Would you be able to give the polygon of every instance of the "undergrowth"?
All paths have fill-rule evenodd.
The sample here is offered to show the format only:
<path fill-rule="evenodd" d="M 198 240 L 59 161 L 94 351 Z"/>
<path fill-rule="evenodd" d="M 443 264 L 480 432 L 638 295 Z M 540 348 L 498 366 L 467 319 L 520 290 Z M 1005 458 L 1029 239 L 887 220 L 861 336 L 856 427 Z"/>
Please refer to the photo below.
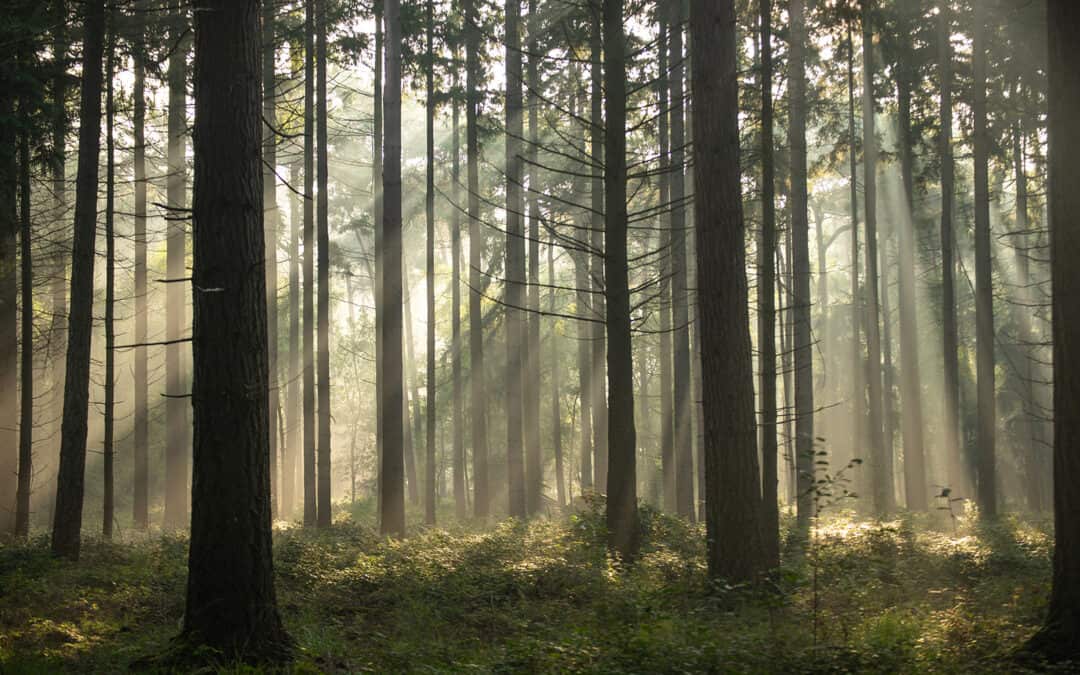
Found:
<path fill-rule="evenodd" d="M 525 523 L 509 520 L 484 531 L 466 526 L 417 530 L 405 541 L 383 540 L 372 527 L 368 504 L 343 511 L 328 533 L 281 526 L 275 536 L 275 565 L 281 614 L 299 649 L 292 672 L 620 672 L 653 673 L 700 672 L 797 673 L 870 672 L 1017 672 L 1011 655 L 1039 625 L 1048 592 L 1051 542 L 1046 524 L 1004 519 L 990 526 L 964 520 L 957 531 L 911 516 L 888 522 L 859 521 L 850 514 L 831 515 L 819 524 L 810 556 L 803 545 L 789 544 L 781 572 L 764 585 L 741 587 L 707 579 L 703 529 L 649 509 L 642 513 L 643 545 L 641 559 L 626 567 L 607 557 L 600 505 L 592 504 L 575 514 Z M 0 546 L 0 670 L 6 673 L 113 672 L 144 668 L 148 658 L 167 650 L 182 623 L 187 540 L 159 534 L 112 543 L 87 541 L 79 564 L 52 559 L 45 538 Z M 226 662 L 220 672 L 251 672 Z"/>

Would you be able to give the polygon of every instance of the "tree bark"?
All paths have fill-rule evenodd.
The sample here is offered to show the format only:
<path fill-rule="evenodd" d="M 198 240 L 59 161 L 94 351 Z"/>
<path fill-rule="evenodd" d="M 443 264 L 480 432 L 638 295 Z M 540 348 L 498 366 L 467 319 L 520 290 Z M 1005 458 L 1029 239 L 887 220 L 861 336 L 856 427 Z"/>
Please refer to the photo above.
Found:
<path fill-rule="evenodd" d="M 539 214 L 537 174 L 538 146 L 538 115 L 540 82 L 538 66 L 541 58 L 537 41 L 540 25 L 537 13 L 537 0 L 528 0 L 529 13 L 526 26 L 528 38 L 527 51 L 529 55 L 527 69 L 528 152 L 528 284 L 527 359 L 526 363 L 524 431 L 526 460 L 526 502 L 528 515 L 534 516 L 540 513 L 543 504 L 544 488 L 544 464 L 541 452 L 540 427 L 540 392 L 541 382 L 540 363 Z"/>
<path fill-rule="evenodd" d="M 106 201 L 105 209 L 106 261 L 106 286 L 104 330 L 105 334 L 103 473 L 103 538 L 111 540 L 115 515 L 114 483 L 115 371 L 115 357 L 114 353 L 115 335 L 115 195 L 114 92 L 113 87 L 116 41 L 116 10 L 109 8 L 105 80 L 106 94 Z"/>
<path fill-rule="evenodd" d="M 330 305 L 328 199 L 327 89 L 327 4 L 325 0 L 315 0 L 316 24 L 316 48 L 317 88 L 316 97 L 317 115 L 318 234 L 317 254 L 318 278 L 317 319 L 318 437 L 317 460 L 317 525 L 324 528 L 331 526 L 332 514 L 331 489 L 331 431 L 330 364 Z"/>
<path fill-rule="evenodd" d="M 148 342 L 147 263 L 147 188 L 145 122 L 146 104 L 145 81 L 146 59 L 145 44 L 145 21 L 140 6 L 136 7 L 134 44 L 132 45 L 134 77 L 133 90 L 134 107 L 133 111 L 134 227 L 134 342 L 138 345 Z M 134 528 L 145 531 L 149 525 L 149 378 L 147 346 L 138 346 L 134 350 L 133 373 L 134 377 L 133 480 L 133 514 Z"/>
<path fill-rule="evenodd" d="M 34 353 L 33 318 L 33 265 L 31 245 L 31 194 L 29 134 L 30 113 L 25 98 L 20 104 L 20 121 L 25 130 L 19 134 L 18 149 L 18 173 L 20 212 L 21 336 L 21 342 L 18 465 L 14 521 L 14 535 L 24 539 L 29 533 L 33 469 L 34 385 L 33 357 Z"/>
<path fill-rule="evenodd" d="M 752 369 L 739 159 L 738 90 L 734 1 L 692 0 L 690 25 L 693 44 L 693 97 L 700 107 L 713 113 L 694 115 L 694 166 L 697 227 L 698 287 L 702 328 L 703 391 L 705 424 L 707 558 L 710 576 L 731 581 L 751 580 L 763 571 L 767 562 L 760 529 L 761 494 L 755 434 Z"/>
<path fill-rule="evenodd" d="M 606 364 L 606 345 L 603 320 L 606 314 L 604 303 L 606 293 L 604 263 L 605 189 L 605 170 L 604 111 L 605 93 L 602 88 L 603 76 L 602 51 L 602 21 L 598 19 L 592 23 L 590 35 L 590 72 L 591 84 L 590 153 L 592 176 L 590 191 L 591 205 L 591 248 L 593 253 L 590 265 L 592 288 L 596 292 L 591 295 L 593 315 L 591 345 L 590 406 L 592 415 L 593 447 L 593 485 L 596 490 L 606 489 L 607 482 L 609 433 Z"/>
<path fill-rule="evenodd" d="M 671 226 L 671 164 L 669 132 L 670 114 L 669 101 L 670 81 L 667 55 L 669 50 L 668 27 L 663 11 L 658 11 L 658 86 L 659 92 L 658 101 L 659 113 L 658 120 L 659 166 L 658 187 L 661 206 L 659 216 L 660 242 L 658 298 L 659 308 L 659 342 L 661 417 L 661 463 L 663 506 L 670 513 L 677 513 L 674 426 L 671 318 L 671 281 L 672 269 L 670 252 L 672 239 Z"/>
<path fill-rule="evenodd" d="M 279 503 L 281 496 L 281 485 L 279 481 L 278 448 L 275 431 L 278 427 L 278 413 L 280 405 L 278 366 L 278 287 L 277 252 L 280 224 L 280 217 L 276 197 L 277 142 L 276 79 L 275 71 L 276 49 L 275 15 L 276 7 L 274 0 L 262 0 L 262 115 L 268 127 L 265 132 L 263 154 L 263 182 L 266 243 L 268 359 L 269 382 L 268 425 L 270 430 L 269 465 L 271 484 L 271 507 L 272 517 L 276 517 L 279 512 Z"/>
<path fill-rule="evenodd" d="M 425 476 L 425 524 L 434 525 L 436 521 L 436 454 L 435 449 L 436 399 L 435 344 L 435 206 L 434 155 L 434 71 L 435 67 L 433 45 L 434 19 L 433 0 L 426 0 L 426 43 L 427 53 L 426 92 L 426 190 L 425 194 L 426 236 L 426 310 L 427 314 L 426 349 L 426 453 Z"/>
<path fill-rule="evenodd" d="M 467 518 L 467 499 L 464 474 L 465 466 L 463 392 L 462 381 L 461 300 L 461 237 L 460 144 L 460 107 L 456 94 L 452 102 L 452 137 L 451 190 L 453 205 L 451 210 L 452 288 L 452 393 L 453 397 L 452 426 L 453 481 L 455 504 L 455 514 L 460 522 Z M 454 57 L 455 67 L 452 71 L 452 90 L 458 91 L 458 67 L 459 55 L 455 49 Z"/>
<path fill-rule="evenodd" d="M 202 0 L 195 11 L 194 256 L 193 388 L 194 440 L 192 519 L 187 596 L 182 639 L 190 645 L 205 645 L 245 661 L 281 660 L 288 657 L 289 643 L 277 611 L 273 576 L 270 496 L 265 251 L 262 195 L 259 0 Z"/>
<path fill-rule="evenodd" d="M 317 487 L 316 446 L 317 442 L 314 309 L 315 301 L 314 255 L 315 215 L 315 182 L 316 178 L 314 129 L 315 123 L 316 52 L 315 39 L 315 0 L 305 0 L 304 91 L 304 213 L 303 236 L 303 467 L 303 487 L 304 499 L 303 522 L 305 526 L 314 526 L 317 522 Z"/>
<path fill-rule="evenodd" d="M 90 350 L 92 328 L 94 245 L 96 230 L 99 141 L 101 117 L 102 62 L 105 21 L 104 1 L 87 2 L 80 105 L 79 145 L 69 317 L 60 459 L 51 551 L 56 555 L 77 561 L 80 549 L 87 434 Z"/>

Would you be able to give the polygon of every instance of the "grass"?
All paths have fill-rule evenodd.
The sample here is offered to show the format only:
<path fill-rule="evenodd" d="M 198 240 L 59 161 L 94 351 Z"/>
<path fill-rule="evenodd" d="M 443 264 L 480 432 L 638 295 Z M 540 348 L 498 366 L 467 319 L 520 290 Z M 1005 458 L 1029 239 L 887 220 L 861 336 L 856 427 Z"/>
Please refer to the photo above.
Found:
<path fill-rule="evenodd" d="M 703 529 L 649 510 L 643 511 L 643 554 L 637 565 L 622 569 L 605 554 L 602 518 L 597 508 L 556 519 L 525 523 L 506 521 L 483 532 L 463 526 L 417 530 L 407 541 L 385 541 L 372 529 L 368 504 L 343 512 L 329 533 L 287 527 L 276 532 L 275 559 L 281 615 L 300 649 L 292 672 L 613 672 L 656 673 L 695 672 L 802 673 L 863 672 L 1017 672 L 1010 656 L 1039 625 L 1049 588 L 1051 544 L 1047 523 L 1005 519 L 989 527 L 962 520 L 957 532 L 911 516 L 885 523 L 858 521 L 849 514 L 831 516 L 819 525 L 810 550 L 791 545 L 780 574 L 771 584 L 750 588 L 709 581 L 705 572 Z M 182 623 L 187 540 L 159 535 L 118 543 L 87 541 L 78 565 L 50 558 L 45 538 L 0 547 L 0 670 L 6 673 L 115 672 L 136 668 L 166 649 Z M 220 672 L 251 672 L 243 667 L 221 664 Z"/>

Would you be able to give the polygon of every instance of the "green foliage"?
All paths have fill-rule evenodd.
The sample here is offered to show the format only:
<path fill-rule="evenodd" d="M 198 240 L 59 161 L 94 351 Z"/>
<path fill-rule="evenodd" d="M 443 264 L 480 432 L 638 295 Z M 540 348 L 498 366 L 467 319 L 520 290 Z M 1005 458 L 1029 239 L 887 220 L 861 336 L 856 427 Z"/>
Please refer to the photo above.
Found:
<path fill-rule="evenodd" d="M 1048 589 L 1051 541 L 1044 527 L 1007 519 L 988 526 L 962 519 L 956 536 L 946 522 L 938 532 L 917 518 L 885 523 L 856 521 L 848 513 L 823 517 L 815 533 L 818 591 L 812 594 L 810 558 L 795 549 L 771 585 L 739 589 L 707 581 L 703 529 L 648 508 L 642 509 L 642 556 L 632 568 L 620 568 L 606 555 L 602 501 L 592 498 L 563 520 L 505 521 L 486 531 L 466 525 L 419 530 L 406 541 L 387 540 L 343 512 L 330 532 L 290 528 L 276 532 L 275 559 L 281 613 L 300 650 L 292 672 L 778 672 L 1016 672 L 1009 655 L 1039 626 Z M 114 543 L 88 541 L 78 564 L 52 559 L 45 539 L 0 547 L 0 669 L 4 672 L 116 672 L 144 665 L 170 648 L 182 622 L 187 540 L 165 537 Z M 810 629 L 815 610 L 821 626 L 816 642 Z M 219 672 L 256 672 L 224 664 Z M 371 511 L 363 502 L 352 507 L 359 516 Z"/>

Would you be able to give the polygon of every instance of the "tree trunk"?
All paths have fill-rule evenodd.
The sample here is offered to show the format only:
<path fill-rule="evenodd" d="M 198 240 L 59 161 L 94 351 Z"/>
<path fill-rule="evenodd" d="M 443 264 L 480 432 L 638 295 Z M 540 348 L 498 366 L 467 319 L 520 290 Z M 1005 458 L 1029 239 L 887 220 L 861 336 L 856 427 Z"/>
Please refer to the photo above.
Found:
<path fill-rule="evenodd" d="M 1048 4 L 1049 156 L 1049 195 L 1053 326 L 1054 432 L 1054 500 L 1055 542 L 1052 590 L 1045 624 L 1027 646 L 1054 661 L 1080 661 L 1080 520 L 1080 421 L 1075 414 L 1080 405 L 1080 374 L 1077 370 L 1077 356 L 1080 352 L 1080 322 L 1075 311 L 1075 300 L 1080 294 L 1080 278 L 1073 267 L 1080 258 L 1079 196 L 1075 187 L 1080 151 L 1080 87 L 1076 75 L 1075 37 L 1080 29 L 1080 6 L 1066 0 L 1050 0 Z"/>
<path fill-rule="evenodd" d="M 567 494 L 565 482 L 565 470 L 563 453 L 562 430 L 560 357 L 557 325 L 553 322 L 549 336 L 551 348 L 552 410 L 552 442 L 554 451 L 557 498 L 560 507 L 567 506 Z M 555 238 L 553 234 L 549 239 L 547 254 L 547 273 L 549 288 L 549 309 L 553 316 L 556 310 L 554 259 Z"/>
<path fill-rule="evenodd" d="M 301 213 L 296 196 L 290 195 L 289 267 L 289 373 L 286 394 L 286 420 L 287 436 L 286 449 L 282 473 L 281 512 L 290 521 L 295 513 L 296 477 L 297 461 L 301 446 L 301 403 L 300 380 L 302 376 L 301 360 L 300 321 L 301 304 L 300 287 L 300 265 Z M 290 184 L 296 186 L 300 181 L 300 162 L 294 160 L 290 166 Z"/>
<path fill-rule="evenodd" d="M 327 8 L 325 0 L 315 0 L 317 89 L 316 96 L 317 115 L 318 234 L 318 244 L 317 353 L 318 402 L 317 495 L 317 523 L 319 527 L 330 527 L 332 518 L 331 485 L 331 417 L 329 345 L 330 317 L 329 297 L 330 289 L 329 273 L 328 178 L 327 114 L 327 33 L 326 18 Z"/>
<path fill-rule="evenodd" d="M 96 231 L 99 141 L 101 116 L 102 63 L 105 20 L 104 2 L 87 2 L 80 105 L 79 153 L 77 174 L 69 316 L 60 458 L 52 540 L 52 554 L 74 560 L 79 556 L 81 533 L 87 434 L 90 352 L 92 327 L 94 247 Z"/>
<path fill-rule="evenodd" d="M 663 508 L 670 513 L 677 513 L 675 457 L 674 453 L 672 348 L 671 325 L 671 277 L 672 271 L 670 251 L 672 239 L 671 226 L 671 170 L 669 132 L 670 113 L 669 108 L 669 67 L 667 56 L 669 48 L 668 27 L 662 11 L 658 11 L 659 34 L 658 41 L 658 103 L 659 169 L 658 184 L 660 204 L 659 215 L 660 240 L 658 299 L 659 309 L 659 342 L 661 417 L 661 463 Z"/>
<path fill-rule="evenodd" d="M 404 397 L 402 371 L 402 249 L 401 158 L 401 21 L 399 0 L 385 0 L 386 66 L 383 99 L 384 130 L 383 217 L 383 298 L 376 310 L 385 314 L 381 326 L 383 345 L 383 374 L 385 381 L 382 391 L 382 426 L 383 430 L 381 500 L 381 533 L 405 536 L 403 442 L 403 414 Z"/>
<path fill-rule="evenodd" d="M 865 315 L 859 281 L 859 235 L 857 169 L 857 138 L 855 128 L 854 78 L 853 18 L 846 24 L 846 43 L 848 54 L 847 72 L 849 183 L 850 193 L 849 198 L 851 237 L 851 353 L 852 357 L 850 394 L 852 403 L 851 411 L 852 419 L 851 452 L 849 461 L 865 461 L 866 383 L 864 375 L 867 361 L 863 348 L 860 331 Z M 861 464 L 857 464 L 853 481 L 857 490 L 861 488 L 863 475 Z"/>
<path fill-rule="evenodd" d="M 768 563 L 761 535 L 761 496 L 755 437 L 752 367 L 740 178 L 735 19 L 734 1 L 692 0 L 690 25 L 693 44 L 693 97 L 700 107 L 713 113 L 694 115 L 695 200 L 697 219 L 698 288 L 702 329 L 703 389 L 705 424 L 707 558 L 710 576 L 738 582 L 755 578 Z"/>
<path fill-rule="evenodd" d="M 417 471 L 415 445 L 422 433 L 422 417 L 419 400 L 418 374 L 416 369 L 415 346 L 412 330 L 413 316 L 411 309 L 411 291 L 408 267 L 403 273 L 404 343 L 404 374 L 403 385 L 405 393 L 403 399 L 403 446 L 408 500 L 410 504 L 420 505 L 420 490 Z"/>
<path fill-rule="evenodd" d="M 384 359 L 383 328 L 384 314 L 377 308 L 382 307 L 384 282 L 383 265 L 383 196 L 382 192 L 383 170 L 383 102 L 382 98 L 384 42 L 383 23 L 383 0 L 373 0 L 375 25 L 373 95 L 373 137 L 371 182 L 374 256 L 373 303 L 376 308 L 375 316 L 376 422 L 376 444 L 377 496 L 381 514 L 382 478 L 381 459 L 384 453 L 383 411 L 385 379 L 383 372 Z"/>
<path fill-rule="evenodd" d="M 426 43 L 428 60 L 426 71 L 426 190 L 425 195 L 426 227 L 426 310 L 427 314 L 426 371 L 426 440 L 425 489 L 425 524 L 434 525 L 436 521 L 436 484 L 435 430 L 436 420 L 435 324 L 435 211 L 434 158 L 434 53 L 433 48 L 434 14 L 433 0 L 426 0 Z"/>
<path fill-rule="evenodd" d="M 147 192 L 145 118 L 146 108 L 145 75 L 146 64 L 144 16 L 136 7 L 134 44 L 132 45 L 134 77 L 133 91 L 134 107 L 133 111 L 134 227 L 134 343 L 142 345 L 148 341 L 147 264 Z M 146 530 L 149 525 L 149 467 L 148 354 L 146 346 L 137 346 L 134 351 L 133 373 L 134 377 L 133 480 L 133 519 L 135 529 Z"/>
<path fill-rule="evenodd" d="M 691 398 L 688 290 L 684 171 L 685 167 L 684 93 L 683 18 L 682 1 L 670 0 L 670 36 L 669 49 L 671 110 L 670 115 L 672 162 L 670 191 L 671 213 L 671 274 L 673 347 L 674 357 L 673 383 L 674 391 L 673 418 L 674 451 L 676 482 L 676 504 L 678 515 L 694 520 L 693 457 L 691 443 Z"/>
<path fill-rule="evenodd" d="M 304 91 L 304 213 L 303 236 L 303 459 L 304 526 L 314 526 L 317 522 L 316 418 L 315 343 L 314 311 L 315 293 L 314 264 L 315 197 L 314 192 L 316 174 L 314 141 L 316 69 L 315 24 L 315 0 L 305 0 Z"/>
<path fill-rule="evenodd" d="M 759 356 L 759 396 L 761 412 L 762 498 L 762 533 L 767 565 L 775 569 L 779 564 L 779 518 L 776 408 L 775 279 L 776 224 L 775 205 L 775 176 L 773 119 L 772 0 L 760 0 L 761 44 L 762 135 L 761 140 L 762 164 L 762 223 L 757 253 L 758 281 L 757 297 Z"/>
<path fill-rule="evenodd" d="M 460 156 L 459 101 L 456 94 L 452 102 L 452 163 L 451 190 L 453 205 L 451 210 L 452 288 L 452 316 L 451 320 L 452 340 L 452 390 L 453 398 L 452 427 L 453 480 L 455 504 L 455 514 L 460 522 L 467 517 L 467 501 L 464 476 L 465 465 L 462 372 L 461 317 L 461 225 Z M 452 69 L 452 88 L 456 93 L 458 89 L 458 67 Z M 459 55 L 455 49 L 454 60 L 456 66 Z"/>
<path fill-rule="evenodd" d="M 31 192 L 29 134 L 30 115 L 27 102 L 23 99 L 20 103 L 20 121 L 25 130 L 19 134 L 18 180 L 19 184 L 20 220 L 21 325 L 20 404 L 17 486 L 15 504 L 14 533 L 16 537 L 24 538 L 29 534 L 33 465 L 33 436 L 34 418 L 33 411 L 34 389 L 33 353 L 34 347 L 33 324 L 33 264 L 31 246 Z M 24 53 L 19 61 L 26 64 Z"/>
<path fill-rule="evenodd" d="M 265 251 L 262 195 L 259 0 L 203 0 L 195 10 L 194 257 L 193 385 L 194 439 L 192 518 L 187 597 L 182 639 L 191 645 L 205 645 L 245 661 L 280 660 L 288 656 L 289 642 L 278 616 L 273 578 L 270 496 Z"/>
<path fill-rule="evenodd" d="M 114 234 L 115 210 L 114 94 L 113 87 L 116 40 L 116 10 L 109 9 L 105 80 L 106 92 L 106 204 L 105 212 L 106 258 L 105 341 L 103 471 L 103 537 L 107 540 L 112 538 L 115 509 L 114 494 L 114 465 L 115 389 L 114 320 L 115 316 L 115 238 Z"/>
<path fill-rule="evenodd" d="M 531 516 L 539 514 L 542 508 L 544 492 L 544 465 L 541 453 L 540 426 L 540 391 L 541 383 L 540 362 L 539 215 L 537 172 L 538 148 L 538 115 L 540 82 L 538 68 L 541 57 L 537 41 L 540 25 L 537 13 L 537 0 L 529 0 L 529 15 L 527 21 L 528 42 L 527 91 L 528 131 L 528 287 L 527 291 L 528 301 L 527 353 L 525 388 L 525 408 L 526 496 L 527 513 Z"/>
<path fill-rule="evenodd" d="M 469 277 L 470 407 L 472 431 L 474 502 L 474 516 L 480 520 L 488 516 L 490 504 L 488 466 L 488 450 L 486 416 L 487 404 L 484 364 L 482 300 L 481 296 L 483 236 L 480 222 L 478 109 L 481 101 L 479 90 L 481 73 L 479 61 L 480 41 L 476 0 L 465 0 L 466 64 L 467 93 L 466 114 L 467 136 L 467 185 L 468 195 L 470 272 Z"/>
<path fill-rule="evenodd" d="M 974 121 L 973 141 L 974 161 L 976 350 L 977 388 L 977 447 L 976 498 L 982 517 L 996 518 L 995 419 L 994 340 L 993 301 L 988 168 L 991 140 L 987 124 L 987 30 L 988 12 L 985 3 L 976 3 L 975 8 L 973 54 L 974 85 L 972 106 Z"/>
<path fill-rule="evenodd" d="M 608 345 L 607 358 L 611 411 L 607 414 L 609 447 L 607 454 L 610 462 L 606 476 L 608 544 L 611 549 L 628 560 L 636 557 L 640 543 L 637 503 L 633 363 L 631 332 L 631 315 L 627 249 L 628 217 L 626 199 L 627 168 L 626 163 L 626 63 L 622 0 L 603 0 L 604 86 L 606 105 L 604 196 L 604 283 Z"/>
<path fill-rule="evenodd" d="M 186 195 L 187 59 L 189 43 L 187 18 L 184 6 L 177 2 L 172 4 L 170 41 L 177 46 L 170 54 L 167 73 L 169 105 L 168 112 L 168 144 L 166 276 L 170 283 L 166 284 L 166 340 L 181 340 L 186 311 L 183 278 L 188 276 L 185 268 L 186 250 L 187 202 Z M 180 342 L 166 345 L 166 392 L 169 397 L 166 401 L 166 491 L 164 524 L 167 529 L 184 529 L 189 525 L 188 486 L 187 409 L 189 405 Z"/>
<path fill-rule="evenodd" d="M 609 417 L 605 368 L 607 348 L 603 322 L 605 315 L 604 301 L 606 292 L 604 266 L 605 187 L 604 94 L 603 88 L 601 20 L 592 22 L 590 37 L 591 116 L 590 133 L 590 156 L 592 167 L 592 178 L 590 190 L 591 206 L 591 279 L 595 293 L 591 294 L 593 315 L 596 320 L 592 325 L 591 350 L 592 354 L 590 388 L 593 440 L 593 482 L 596 490 L 606 489 L 608 465 Z"/>
<path fill-rule="evenodd" d="M 883 436 L 883 396 L 881 380 L 881 338 L 879 318 L 878 248 L 876 208 L 876 170 L 878 153 L 875 134 L 873 82 L 874 78 L 872 17 L 874 0 L 863 0 L 862 8 L 863 54 L 863 90 L 862 94 L 865 215 L 866 293 L 867 297 L 866 318 L 869 368 L 869 426 L 873 507 L 876 515 L 885 516 L 893 512 L 895 504 L 891 447 L 886 445 Z"/>
<path fill-rule="evenodd" d="M 271 517 L 276 517 L 279 512 L 280 489 L 278 462 L 278 450 L 275 431 L 278 427 L 278 412 L 280 405 L 278 369 L 278 288 L 277 251 L 280 223 L 280 218 L 276 198 L 277 141 L 276 86 L 275 68 L 276 50 L 275 16 L 276 6 L 274 0 L 262 0 L 262 115 L 268 127 L 265 132 L 263 152 L 263 184 L 266 242 L 268 362 L 269 382 L 268 425 L 270 430 L 269 463 L 271 483 Z"/>

